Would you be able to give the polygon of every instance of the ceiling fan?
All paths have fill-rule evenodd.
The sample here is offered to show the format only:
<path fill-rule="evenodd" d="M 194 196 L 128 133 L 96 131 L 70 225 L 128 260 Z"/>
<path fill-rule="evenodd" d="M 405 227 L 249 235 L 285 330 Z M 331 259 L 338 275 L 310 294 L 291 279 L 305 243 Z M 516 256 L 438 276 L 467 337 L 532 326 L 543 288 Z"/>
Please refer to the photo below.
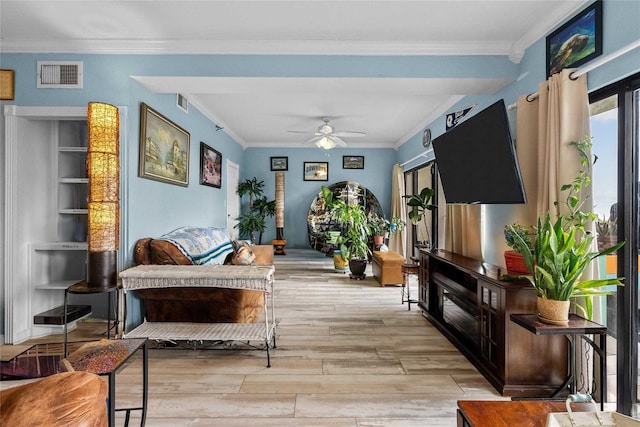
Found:
<path fill-rule="evenodd" d="M 366 132 L 346 131 L 336 131 L 329 123 L 329 119 L 325 117 L 323 120 L 324 124 L 318 127 L 317 131 L 304 131 L 290 130 L 287 132 L 296 133 L 313 133 L 313 137 L 305 142 L 305 144 L 310 143 L 314 143 L 318 148 L 329 149 L 339 146 L 346 147 L 346 142 L 341 138 L 348 137 L 361 137 L 366 136 Z"/>

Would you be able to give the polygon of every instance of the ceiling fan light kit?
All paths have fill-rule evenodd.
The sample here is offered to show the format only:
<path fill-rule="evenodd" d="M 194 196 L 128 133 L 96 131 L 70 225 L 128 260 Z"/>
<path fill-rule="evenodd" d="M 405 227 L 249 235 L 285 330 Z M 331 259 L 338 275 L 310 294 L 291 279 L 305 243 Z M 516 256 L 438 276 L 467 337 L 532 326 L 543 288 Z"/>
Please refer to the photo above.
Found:
<path fill-rule="evenodd" d="M 316 144 L 315 145 L 320 148 L 326 149 L 326 150 L 334 148 L 336 145 L 333 139 L 329 137 L 325 136 L 324 136 L 314 143 Z"/>

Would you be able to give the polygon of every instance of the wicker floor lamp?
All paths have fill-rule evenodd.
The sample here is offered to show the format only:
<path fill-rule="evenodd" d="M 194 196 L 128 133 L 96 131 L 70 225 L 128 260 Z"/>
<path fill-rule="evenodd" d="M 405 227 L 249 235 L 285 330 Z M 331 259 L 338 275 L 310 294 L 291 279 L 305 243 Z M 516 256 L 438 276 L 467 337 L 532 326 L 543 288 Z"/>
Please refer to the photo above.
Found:
<path fill-rule="evenodd" d="M 286 255 L 284 248 L 287 242 L 284 237 L 284 172 L 275 172 L 275 206 L 276 228 L 276 239 L 272 240 L 272 244 L 274 247 L 274 255 Z"/>
<path fill-rule="evenodd" d="M 119 224 L 120 220 L 119 199 L 120 174 L 119 167 L 119 115 L 118 108 L 112 105 L 101 103 L 93 102 L 88 104 L 88 134 L 87 171 L 89 188 L 88 199 L 88 257 L 89 269 L 88 286 L 94 288 L 106 288 L 115 286 L 117 279 L 117 253 L 120 233 Z"/>

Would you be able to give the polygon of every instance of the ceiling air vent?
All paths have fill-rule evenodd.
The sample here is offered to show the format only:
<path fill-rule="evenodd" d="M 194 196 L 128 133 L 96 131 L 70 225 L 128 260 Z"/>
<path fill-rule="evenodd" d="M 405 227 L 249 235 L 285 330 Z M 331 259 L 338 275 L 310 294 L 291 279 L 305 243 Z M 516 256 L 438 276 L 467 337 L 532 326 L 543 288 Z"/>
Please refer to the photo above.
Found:
<path fill-rule="evenodd" d="M 82 71 L 83 63 L 80 61 L 38 61 L 37 64 L 38 69 L 37 74 L 37 88 L 83 88 L 83 75 Z"/>
<path fill-rule="evenodd" d="M 179 93 L 177 93 L 177 106 L 186 112 L 188 112 L 188 102 L 187 98 L 183 95 Z"/>

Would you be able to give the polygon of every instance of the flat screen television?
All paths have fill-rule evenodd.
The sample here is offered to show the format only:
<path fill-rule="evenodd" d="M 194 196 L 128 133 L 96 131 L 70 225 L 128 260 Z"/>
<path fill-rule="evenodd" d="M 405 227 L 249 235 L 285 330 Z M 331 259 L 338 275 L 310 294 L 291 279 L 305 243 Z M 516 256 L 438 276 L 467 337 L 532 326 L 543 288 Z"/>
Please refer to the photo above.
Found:
<path fill-rule="evenodd" d="M 511 137 L 504 100 L 500 100 L 433 140 L 434 154 L 444 193 L 447 203 L 462 204 L 511 204 L 526 203 L 526 198 L 513 142 Z"/>

